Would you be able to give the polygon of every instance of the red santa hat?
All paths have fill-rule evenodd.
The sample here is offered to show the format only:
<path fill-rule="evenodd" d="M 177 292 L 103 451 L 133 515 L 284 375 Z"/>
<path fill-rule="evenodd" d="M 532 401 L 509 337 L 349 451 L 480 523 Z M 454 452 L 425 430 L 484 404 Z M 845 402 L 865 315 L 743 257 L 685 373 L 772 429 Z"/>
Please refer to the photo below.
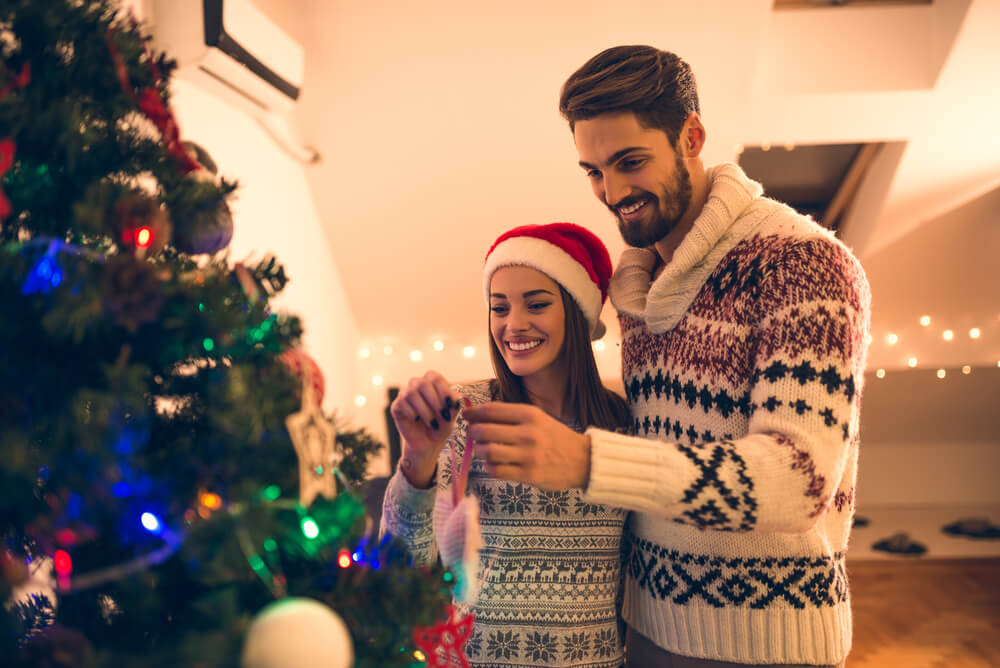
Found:
<path fill-rule="evenodd" d="M 571 223 L 560 222 L 547 224 L 518 226 L 500 235 L 486 254 L 484 273 L 484 289 L 488 304 L 491 278 L 497 269 L 507 266 L 527 266 L 542 272 L 561 285 L 575 300 L 589 325 L 592 341 L 601 338 L 605 332 L 605 327 L 599 318 L 605 300 L 612 271 L 612 263 L 607 249 L 598 237 L 583 227 Z"/>

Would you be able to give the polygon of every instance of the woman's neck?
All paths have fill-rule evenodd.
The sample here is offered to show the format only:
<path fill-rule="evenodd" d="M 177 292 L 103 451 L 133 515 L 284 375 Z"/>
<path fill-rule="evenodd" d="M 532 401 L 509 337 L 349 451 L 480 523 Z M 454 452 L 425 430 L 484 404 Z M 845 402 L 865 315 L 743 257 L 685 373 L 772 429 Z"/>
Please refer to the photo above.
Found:
<path fill-rule="evenodd" d="M 560 420 L 572 418 L 570 407 L 566 405 L 568 396 L 567 377 L 564 369 L 555 367 L 560 365 L 553 364 L 543 371 L 522 379 L 526 395 L 531 404 L 537 406 L 550 415 Z"/>

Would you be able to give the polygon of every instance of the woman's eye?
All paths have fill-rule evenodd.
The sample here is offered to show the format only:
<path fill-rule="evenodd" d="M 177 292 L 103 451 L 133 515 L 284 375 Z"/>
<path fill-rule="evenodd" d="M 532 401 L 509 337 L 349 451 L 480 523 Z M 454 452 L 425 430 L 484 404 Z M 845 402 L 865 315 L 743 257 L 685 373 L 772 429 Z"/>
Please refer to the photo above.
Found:
<path fill-rule="evenodd" d="M 529 304 L 528 308 L 534 311 L 538 311 L 542 310 L 551 304 L 551 302 L 538 302 Z"/>
<path fill-rule="evenodd" d="M 498 315 L 502 315 L 506 313 L 509 307 L 502 305 L 495 305 L 490 307 L 490 310 L 494 313 Z"/>

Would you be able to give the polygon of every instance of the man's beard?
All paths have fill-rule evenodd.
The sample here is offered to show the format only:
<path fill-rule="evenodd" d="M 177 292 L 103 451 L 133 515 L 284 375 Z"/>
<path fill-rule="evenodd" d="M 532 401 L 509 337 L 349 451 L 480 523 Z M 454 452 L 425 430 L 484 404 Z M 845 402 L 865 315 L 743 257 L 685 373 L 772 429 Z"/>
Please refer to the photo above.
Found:
<path fill-rule="evenodd" d="M 643 195 L 628 197 L 613 208 L 623 240 L 629 245 L 635 247 L 648 247 L 666 236 L 675 228 L 687 210 L 692 196 L 692 188 L 689 173 L 679 151 L 676 155 L 676 165 L 673 185 L 664 187 L 663 191 L 657 196 L 647 192 Z M 618 213 L 617 209 L 639 200 L 645 197 L 653 197 L 651 218 L 648 223 L 641 219 L 626 223 Z"/>

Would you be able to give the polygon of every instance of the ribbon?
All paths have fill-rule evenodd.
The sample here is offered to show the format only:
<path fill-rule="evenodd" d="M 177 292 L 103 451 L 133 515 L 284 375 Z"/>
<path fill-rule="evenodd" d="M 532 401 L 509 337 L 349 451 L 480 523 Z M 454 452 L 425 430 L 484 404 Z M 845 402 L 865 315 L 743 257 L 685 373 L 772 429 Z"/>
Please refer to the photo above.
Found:
<path fill-rule="evenodd" d="M 144 50 L 154 81 L 154 86 L 140 90 L 137 95 L 131 84 L 125 63 L 113 41 L 113 29 L 109 27 L 105 35 L 105 40 L 120 84 L 124 92 L 134 100 L 141 111 L 158 129 L 163 139 L 167 152 L 179 161 L 183 175 L 201 168 L 182 145 L 178 126 L 171 110 L 167 108 L 157 90 L 162 80 L 158 67 L 144 42 Z M 134 28 L 138 25 L 133 21 Z"/>

